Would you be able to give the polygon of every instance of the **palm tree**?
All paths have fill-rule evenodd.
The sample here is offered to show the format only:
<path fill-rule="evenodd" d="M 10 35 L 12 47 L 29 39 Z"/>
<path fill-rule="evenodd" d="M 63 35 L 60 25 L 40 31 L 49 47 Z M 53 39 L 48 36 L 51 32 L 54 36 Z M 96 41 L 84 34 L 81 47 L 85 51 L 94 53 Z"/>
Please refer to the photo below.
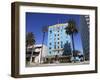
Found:
<path fill-rule="evenodd" d="M 69 42 L 67 41 L 64 45 L 63 51 L 64 49 L 64 51 L 62 55 L 65 56 L 71 55 L 71 50 L 72 52 L 71 47 L 71 46 Z"/>
<path fill-rule="evenodd" d="M 26 35 L 26 47 L 29 46 L 36 44 L 35 43 L 35 37 L 33 33 L 32 32 L 28 32 Z"/>
<path fill-rule="evenodd" d="M 28 32 L 26 35 L 26 56 L 27 54 L 27 47 L 32 45 L 32 49 L 30 57 L 30 63 L 32 61 L 32 57 L 34 49 L 33 45 L 35 44 L 35 37 L 33 33 L 32 32 Z"/>
<path fill-rule="evenodd" d="M 73 51 L 75 51 L 74 40 L 74 34 L 78 33 L 78 30 L 76 29 L 76 25 L 75 21 L 71 19 L 71 20 L 68 21 L 68 25 L 65 29 L 66 34 L 70 35 L 72 40 L 72 48 L 73 46 L 72 56 L 73 57 L 74 52 Z"/>

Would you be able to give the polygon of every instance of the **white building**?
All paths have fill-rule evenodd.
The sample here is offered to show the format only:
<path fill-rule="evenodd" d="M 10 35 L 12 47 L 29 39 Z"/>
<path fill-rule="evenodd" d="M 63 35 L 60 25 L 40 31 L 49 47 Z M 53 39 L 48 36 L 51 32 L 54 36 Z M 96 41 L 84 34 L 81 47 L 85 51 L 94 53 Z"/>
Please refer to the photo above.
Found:
<path fill-rule="evenodd" d="M 39 52 L 39 54 L 40 55 L 36 56 L 35 61 L 36 63 L 40 63 L 43 62 L 44 57 L 48 56 L 47 55 L 47 46 L 45 45 L 44 44 L 42 49 L 42 44 L 37 45 L 33 46 L 35 47 L 35 52 Z"/>
<path fill-rule="evenodd" d="M 47 54 L 47 46 L 46 45 L 38 44 L 33 46 L 31 46 L 27 48 L 31 50 L 31 52 L 30 63 L 43 63 L 44 56 L 45 58 Z M 43 49 L 42 47 L 43 45 Z"/>

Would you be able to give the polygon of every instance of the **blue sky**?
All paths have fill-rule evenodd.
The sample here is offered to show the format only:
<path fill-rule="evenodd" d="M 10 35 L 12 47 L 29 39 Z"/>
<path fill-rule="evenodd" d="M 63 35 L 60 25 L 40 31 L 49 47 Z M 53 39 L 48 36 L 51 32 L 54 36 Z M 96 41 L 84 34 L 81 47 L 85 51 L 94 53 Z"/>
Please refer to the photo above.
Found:
<path fill-rule="evenodd" d="M 47 26 L 53 25 L 59 23 L 57 22 L 61 23 L 65 23 L 68 22 L 69 19 L 74 19 L 76 21 L 76 25 L 79 26 L 78 23 L 79 25 L 79 19 L 80 15 L 76 15 L 62 14 L 58 14 L 44 13 L 36 13 L 26 12 L 26 32 L 33 32 L 35 36 L 36 44 L 41 44 L 42 42 L 42 38 L 43 34 L 42 31 L 42 27 Z M 79 33 L 77 35 L 76 34 L 74 39 L 75 45 L 75 49 L 77 50 L 81 50 L 79 51 L 83 52 L 82 47 L 82 45 Z M 48 35 L 46 32 L 45 39 L 44 43 L 47 44 L 47 35 Z"/>

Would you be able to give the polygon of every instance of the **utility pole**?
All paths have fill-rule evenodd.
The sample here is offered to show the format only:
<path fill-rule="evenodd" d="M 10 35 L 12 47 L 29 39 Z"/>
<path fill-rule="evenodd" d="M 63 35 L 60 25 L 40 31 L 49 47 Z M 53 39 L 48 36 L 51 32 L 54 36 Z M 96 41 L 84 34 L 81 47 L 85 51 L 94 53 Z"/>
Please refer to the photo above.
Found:
<path fill-rule="evenodd" d="M 46 26 L 42 28 L 43 35 L 42 44 L 40 57 L 40 64 L 42 60 L 43 49 L 43 47 L 45 36 L 45 32 L 49 31 L 48 30 L 47 26 Z"/>

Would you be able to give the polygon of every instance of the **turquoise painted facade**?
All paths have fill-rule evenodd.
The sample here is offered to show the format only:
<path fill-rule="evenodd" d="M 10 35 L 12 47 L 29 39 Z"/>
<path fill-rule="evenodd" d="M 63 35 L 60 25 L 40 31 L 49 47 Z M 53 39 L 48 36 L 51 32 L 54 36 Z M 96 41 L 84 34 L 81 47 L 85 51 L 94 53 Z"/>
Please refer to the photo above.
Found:
<path fill-rule="evenodd" d="M 64 50 L 63 49 L 65 44 L 67 43 L 71 43 L 71 41 L 70 36 L 65 33 L 65 27 L 68 26 L 68 23 L 62 23 L 60 24 L 56 24 L 48 27 L 48 45 L 47 43 L 48 49 L 48 54 L 49 56 L 52 55 L 50 56 L 55 55 L 62 55 Z"/>

